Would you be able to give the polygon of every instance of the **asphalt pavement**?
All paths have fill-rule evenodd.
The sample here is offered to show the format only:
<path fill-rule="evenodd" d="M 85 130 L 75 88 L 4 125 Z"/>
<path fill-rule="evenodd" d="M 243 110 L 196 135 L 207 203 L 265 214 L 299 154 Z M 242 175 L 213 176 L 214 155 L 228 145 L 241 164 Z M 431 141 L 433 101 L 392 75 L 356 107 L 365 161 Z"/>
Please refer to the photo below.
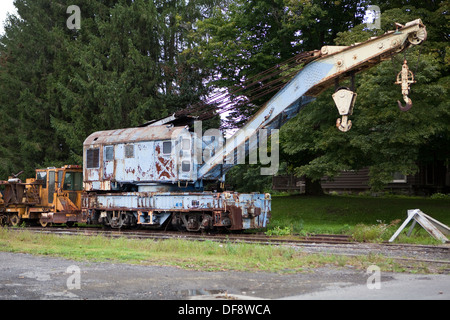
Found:
<path fill-rule="evenodd" d="M 292 300 L 450 300 L 450 274 L 414 274 L 383 272 L 375 266 L 369 270 L 358 270 L 349 266 L 308 269 L 301 273 L 287 274 L 260 272 L 240 272 L 230 271 L 210 272 L 194 270 L 188 270 L 170 266 L 149 266 L 109 263 L 80 262 L 51 257 L 37 256 L 26 254 L 0 252 L 0 300 L 187 300 L 269 300 L 273 299 Z"/>

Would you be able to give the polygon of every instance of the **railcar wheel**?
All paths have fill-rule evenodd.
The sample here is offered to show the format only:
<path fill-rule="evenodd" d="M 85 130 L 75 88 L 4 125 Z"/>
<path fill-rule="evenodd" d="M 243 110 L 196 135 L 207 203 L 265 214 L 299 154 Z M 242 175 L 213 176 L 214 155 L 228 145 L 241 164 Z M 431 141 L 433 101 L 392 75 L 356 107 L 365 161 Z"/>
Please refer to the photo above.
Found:
<path fill-rule="evenodd" d="M 111 228 L 118 229 L 122 228 L 122 225 L 123 227 L 125 221 L 126 215 L 124 212 L 120 211 L 113 211 L 107 213 L 108 224 Z"/>
<path fill-rule="evenodd" d="M 0 226 L 5 226 L 7 224 L 8 218 L 7 216 L 2 214 L 1 216 L 0 214 Z"/>
<path fill-rule="evenodd" d="M 185 232 L 186 230 L 186 228 L 182 220 L 181 215 L 182 214 L 177 213 L 173 213 L 172 219 L 171 224 L 172 222 L 172 227 L 176 230 L 181 232 Z"/>
<path fill-rule="evenodd" d="M 19 214 L 12 214 L 10 217 L 9 221 L 11 226 L 19 226 L 21 222 L 21 220 L 19 216 L 17 215 Z"/>
<path fill-rule="evenodd" d="M 39 222 L 41 226 L 45 228 L 46 227 L 49 225 L 49 222 L 41 219 L 40 218 Z"/>

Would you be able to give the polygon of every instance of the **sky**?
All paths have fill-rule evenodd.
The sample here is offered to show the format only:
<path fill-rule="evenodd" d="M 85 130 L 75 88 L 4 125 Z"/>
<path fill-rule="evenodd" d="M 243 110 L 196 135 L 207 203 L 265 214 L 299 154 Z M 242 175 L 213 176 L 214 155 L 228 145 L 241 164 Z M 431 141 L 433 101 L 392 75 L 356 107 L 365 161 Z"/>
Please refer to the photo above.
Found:
<path fill-rule="evenodd" d="M 14 0 L 0 0 L 0 33 L 1 35 L 4 31 L 3 25 L 7 17 L 7 13 L 9 12 L 12 13 L 16 13 L 15 8 L 13 4 Z"/>

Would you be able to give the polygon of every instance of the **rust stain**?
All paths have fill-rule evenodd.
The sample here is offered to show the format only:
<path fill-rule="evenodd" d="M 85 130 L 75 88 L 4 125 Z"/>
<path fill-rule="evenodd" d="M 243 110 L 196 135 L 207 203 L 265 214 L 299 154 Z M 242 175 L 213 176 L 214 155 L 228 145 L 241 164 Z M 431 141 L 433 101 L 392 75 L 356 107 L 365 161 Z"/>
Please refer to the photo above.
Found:
<path fill-rule="evenodd" d="M 161 173 L 159 178 L 166 177 L 168 179 L 172 178 L 171 177 L 169 173 L 165 171 L 166 172 L 163 172 Z"/>
<path fill-rule="evenodd" d="M 168 162 L 172 162 L 168 159 L 166 159 L 162 157 L 158 157 L 158 161 L 165 167 L 167 168 L 167 165 L 170 163 Z"/>

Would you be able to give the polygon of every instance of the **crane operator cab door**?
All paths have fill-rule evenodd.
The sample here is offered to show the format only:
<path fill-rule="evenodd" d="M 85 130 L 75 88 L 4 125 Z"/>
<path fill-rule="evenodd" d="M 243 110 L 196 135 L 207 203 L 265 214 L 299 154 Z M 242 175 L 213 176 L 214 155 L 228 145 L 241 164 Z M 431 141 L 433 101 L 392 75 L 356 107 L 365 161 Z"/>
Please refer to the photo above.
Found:
<path fill-rule="evenodd" d="M 48 171 L 46 170 L 41 169 L 37 169 L 36 172 L 36 181 L 38 181 L 42 183 L 41 188 L 40 186 L 39 198 L 41 199 L 41 203 L 43 204 L 47 204 L 48 202 Z"/>
<path fill-rule="evenodd" d="M 114 145 L 110 145 L 108 146 L 104 146 L 103 149 L 103 179 L 106 180 L 110 180 L 114 178 L 114 169 L 115 163 L 114 165 L 115 154 Z"/>
<path fill-rule="evenodd" d="M 83 180 L 81 169 L 77 169 L 67 170 L 65 169 L 58 172 L 58 185 L 60 190 L 63 197 L 68 197 L 71 202 L 72 202 L 73 206 L 77 209 L 81 207 L 81 198 L 83 189 L 82 178 Z"/>
<path fill-rule="evenodd" d="M 180 135 L 177 140 L 175 154 L 177 158 L 178 178 L 181 183 L 181 187 L 183 184 L 183 182 L 194 181 L 194 167 L 194 141 L 189 133 L 185 132 Z"/>

